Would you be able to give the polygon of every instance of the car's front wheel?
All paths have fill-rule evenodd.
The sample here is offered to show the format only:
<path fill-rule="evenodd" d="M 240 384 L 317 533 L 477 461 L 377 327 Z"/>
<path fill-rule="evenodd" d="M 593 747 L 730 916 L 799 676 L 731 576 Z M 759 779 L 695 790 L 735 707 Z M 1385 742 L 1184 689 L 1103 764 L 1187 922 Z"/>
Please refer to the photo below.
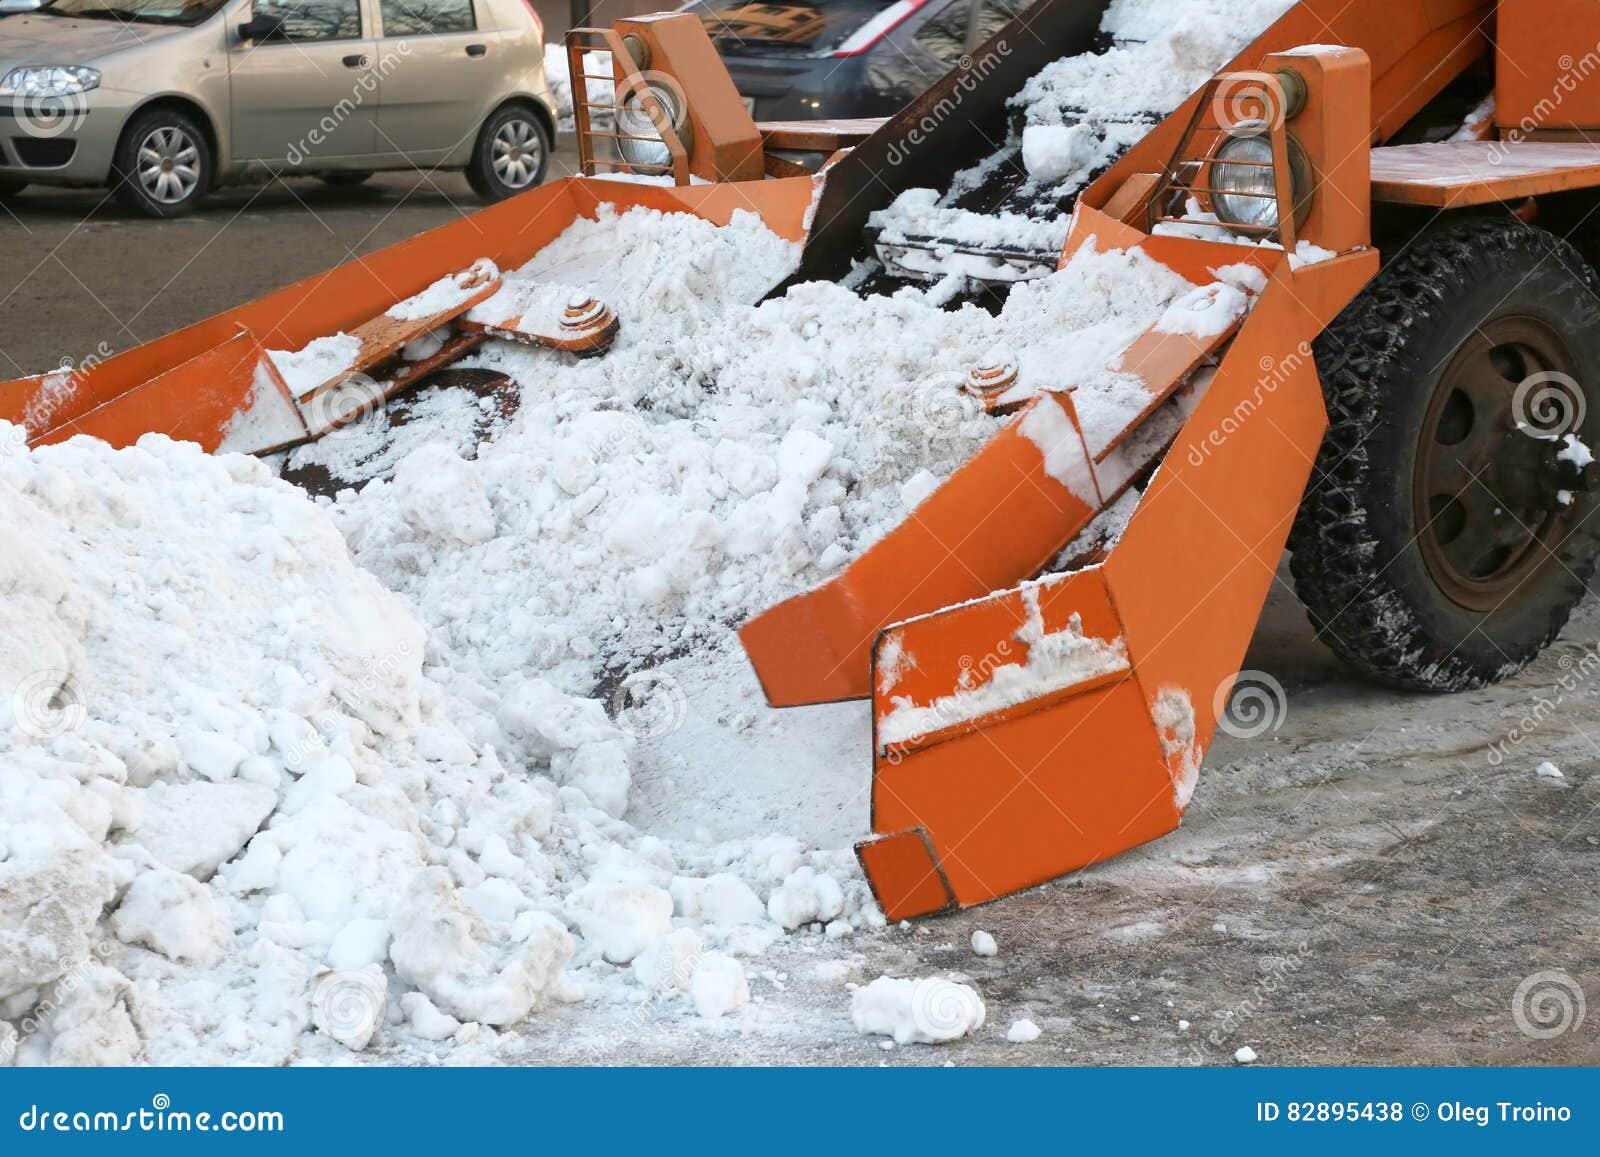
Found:
<path fill-rule="evenodd" d="M 213 160 L 207 137 L 191 117 L 176 109 L 155 109 L 137 115 L 124 130 L 114 155 L 112 175 L 115 195 L 124 206 L 143 215 L 158 218 L 170 218 L 189 213 L 212 184 Z"/>
<path fill-rule="evenodd" d="M 469 183 L 475 192 L 485 200 L 498 201 L 540 184 L 546 174 L 552 145 L 549 133 L 539 116 L 526 105 L 514 104 L 500 108 L 486 120 L 479 134 L 466 174 Z"/>

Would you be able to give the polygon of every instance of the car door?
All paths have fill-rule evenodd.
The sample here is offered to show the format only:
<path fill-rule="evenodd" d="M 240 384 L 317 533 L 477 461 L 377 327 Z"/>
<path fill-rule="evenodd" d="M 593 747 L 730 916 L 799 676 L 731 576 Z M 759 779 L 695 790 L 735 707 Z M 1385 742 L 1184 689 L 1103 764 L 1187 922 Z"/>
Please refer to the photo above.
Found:
<path fill-rule="evenodd" d="M 307 160 L 371 155 L 375 150 L 376 116 L 379 102 L 376 40 L 365 26 L 361 0 L 255 0 L 244 19 L 270 17 L 283 21 L 280 34 L 252 41 L 241 40 L 237 28 L 230 30 L 231 149 L 235 160 L 285 162 L 295 166 Z"/>
<path fill-rule="evenodd" d="M 492 29 L 480 26 L 488 20 L 487 5 L 475 8 L 473 0 L 379 0 L 382 34 L 378 42 L 378 65 L 382 78 L 382 100 L 377 116 L 378 149 L 418 164 L 437 163 L 478 129 L 478 119 L 495 92 L 495 78 L 507 64 L 498 58 L 503 47 Z"/>

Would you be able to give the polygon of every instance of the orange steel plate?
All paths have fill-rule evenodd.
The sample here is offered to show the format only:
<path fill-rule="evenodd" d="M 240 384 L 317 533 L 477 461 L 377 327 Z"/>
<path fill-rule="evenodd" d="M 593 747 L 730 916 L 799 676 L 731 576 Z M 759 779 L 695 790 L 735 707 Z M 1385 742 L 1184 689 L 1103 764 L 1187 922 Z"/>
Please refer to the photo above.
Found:
<path fill-rule="evenodd" d="M 1372 149 L 1372 197 L 1376 201 L 1446 209 L 1523 199 L 1527 197 L 1600 185 L 1600 145 L 1584 143 L 1485 141 L 1468 141 L 1386 147 Z"/>

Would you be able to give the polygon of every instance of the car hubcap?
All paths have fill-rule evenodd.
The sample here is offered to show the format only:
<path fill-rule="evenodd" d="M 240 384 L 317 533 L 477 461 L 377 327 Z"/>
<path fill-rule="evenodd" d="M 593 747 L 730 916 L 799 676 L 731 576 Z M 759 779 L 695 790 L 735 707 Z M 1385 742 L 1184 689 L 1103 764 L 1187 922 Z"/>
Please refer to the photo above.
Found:
<path fill-rule="evenodd" d="M 511 120 L 500 126 L 493 137 L 491 161 L 495 176 L 506 186 L 520 190 L 532 183 L 538 173 L 542 157 L 543 144 L 534 125 L 525 120 Z"/>
<path fill-rule="evenodd" d="M 1580 434 L 1587 400 L 1568 372 L 1574 363 L 1554 329 L 1531 318 L 1501 318 L 1481 326 L 1445 368 L 1420 431 L 1413 486 L 1414 511 L 1422 555 L 1435 582 L 1456 603 L 1473 611 L 1492 612 L 1511 599 L 1560 543 L 1579 517 L 1579 492 L 1587 488 L 1584 472 L 1558 459 L 1567 434 Z"/>
<path fill-rule="evenodd" d="M 156 129 L 147 135 L 139 148 L 137 156 L 137 175 L 141 185 L 150 199 L 163 204 L 175 204 L 188 198 L 197 187 L 200 179 L 200 158 L 196 143 L 180 128 L 169 126 Z"/>

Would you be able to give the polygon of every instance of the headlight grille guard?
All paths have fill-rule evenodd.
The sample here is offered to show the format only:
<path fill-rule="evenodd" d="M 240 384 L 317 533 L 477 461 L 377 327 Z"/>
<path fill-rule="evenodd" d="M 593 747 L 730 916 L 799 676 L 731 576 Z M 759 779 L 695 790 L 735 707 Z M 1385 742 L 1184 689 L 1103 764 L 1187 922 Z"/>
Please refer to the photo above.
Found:
<path fill-rule="evenodd" d="M 1291 107 L 1280 76 L 1264 72 L 1223 73 L 1209 81 L 1174 154 L 1157 183 L 1149 203 L 1149 231 L 1160 225 L 1210 225 L 1259 241 L 1275 242 L 1290 252 L 1295 251 L 1297 207 L 1287 126 Z M 1218 159 L 1217 153 L 1230 137 L 1244 133 L 1265 135 L 1270 139 L 1275 192 L 1258 194 L 1216 189 L 1212 171 L 1221 166 L 1266 167 L 1268 162 Z M 1217 195 L 1275 197 L 1278 211 L 1275 224 L 1240 224 L 1196 219 L 1189 207 L 1192 200 L 1202 212 L 1216 215 L 1213 197 Z"/>

